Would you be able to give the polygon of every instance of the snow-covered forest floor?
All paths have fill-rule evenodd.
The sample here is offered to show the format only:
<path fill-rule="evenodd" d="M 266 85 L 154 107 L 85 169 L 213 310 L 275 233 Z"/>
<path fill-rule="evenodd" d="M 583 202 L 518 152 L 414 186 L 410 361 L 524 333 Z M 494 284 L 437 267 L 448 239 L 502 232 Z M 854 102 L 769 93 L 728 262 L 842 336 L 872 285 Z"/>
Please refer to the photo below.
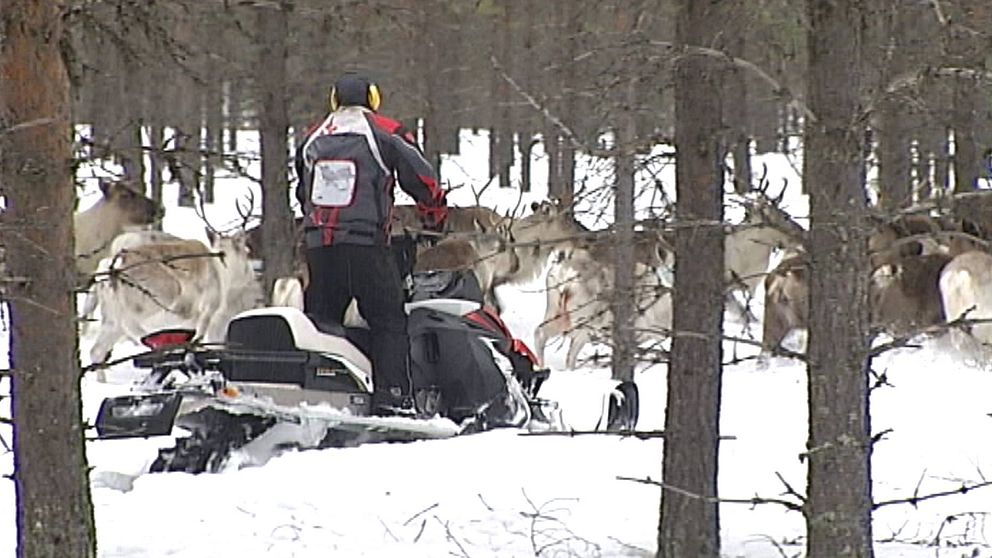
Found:
<path fill-rule="evenodd" d="M 660 495 L 657 487 L 627 479 L 660 479 L 663 441 L 606 436 L 529 436 L 519 430 L 500 430 L 455 439 L 286 453 L 259 467 L 196 476 L 179 473 L 143 475 L 159 447 L 171 445 L 172 437 L 88 442 L 100 557 L 246 557 L 293 556 L 404 557 L 650 556 L 654 554 Z M 874 369 L 885 378 L 871 394 L 873 432 L 884 433 L 873 455 L 874 501 L 906 500 L 985 481 L 992 473 L 992 371 L 956 356 L 942 338 L 881 355 Z M 725 357 L 740 361 L 724 369 L 719 487 L 721 498 L 741 500 L 757 497 L 798 502 L 788 491 L 805 492 L 806 386 L 804 365 L 786 358 L 757 359 L 754 347 L 726 342 Z M 878 557 L 992 557 L 992 487 L 988 487 L 950 496 L 879 507 L 873 516 Z M 725 503 L 720 508 L 723 552 L 728 557 L 778 558 L 803 554 L 803 516 L 779 504 Z M 592 428 L 599 414 L 601 388 L 610 375 L 606 363 L 588 363 L 576 371 L 564 371 L 564 346 L 548 346 L 553 375 L 541 394 L 560 402 L 567 421 L 577 429 Z M 528 342 L 544 311 L 543 281 L 500 289 L 506 321 L 515 334 Z M 642 401 L 639 430 L 663 429 L 666 395 L 665 365 L 641 368 L 637 376 Z M 103 397 L 125 393 L 137 372 L 120 364 L 100 383 L 92 373 L 83 379 L 84 417 L 91 422 Z M 485 183 L 485 138 L 477 138 L 442 167 L 451 183 Z M 0 480 L 0 556 L 13 556 L 16 538 L 14 483 Z M 788 177 L 790 210 L 805 215 L 794 162 L 783 156 L 762 156 L 774 185 Z M 539 165 L 535 166 L 535 191 L 522 197 L 514 190 L 486 189 L 481 201 L 502 211 L 544 197 Z M 169 207 L 164 228 L 181 236 L 202 238 L 202 227 L 192 209 Z M 241 180 L 218 181 L 218 203 L 207 207 L 207 216 L 219 222 L 231 217 Z M 0 475 L 13 473 L 10 428 L 0 427 Z M 451 196 L 455 204 L 475 203 L 469 187 L 462 187 Z M 671 166 L 655 169 L 665 184 L 675 188 Z M 747 335 L 738 323 L 727 320 L 727 334 Z M 9 416 L 9 399 L 0 402 L 0 416 Z M 760 324 L 753 324 L 749 334 L 760 338 Z M 89 338 L 81 340 L 81 354 L 87 354 Z M 0 393 L 9 393 L 9 382 L 0 385 Z"/>

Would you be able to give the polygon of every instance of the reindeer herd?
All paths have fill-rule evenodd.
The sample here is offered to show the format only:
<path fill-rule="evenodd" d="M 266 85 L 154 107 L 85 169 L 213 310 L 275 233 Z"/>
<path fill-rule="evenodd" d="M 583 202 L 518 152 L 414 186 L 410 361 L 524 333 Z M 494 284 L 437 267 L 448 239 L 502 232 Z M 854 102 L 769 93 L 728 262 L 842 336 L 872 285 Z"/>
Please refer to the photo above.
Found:
<path fill-rule="evenodd" d="M 967 353 L 984 352 L 983 346 L 992 342 L 992 325 L 984 322 L 992 317 L 992 256 L 989 252 L 988 224 L 962 218 L 930 215 L 926 212 L 907 212 L 888 219 L 876 218 L 869 239 L 869 259 L 868 280 L 871 329 L 897 337 L 910 337 L 920 333 L 941 333 L 948 328 L 954 348 Z M 765 296 L 762 344 L 765 350 L 776 351 L 790 331 L 807 327 L 810 289 L 806 253 L 799 248 L 788 255 L 764 278 Z"/>
<path fill-rule="evenodd" d="M 253 262 L 257 257 L 259 229 L 219 232 L 210 229 L 210 245 L 150 229 L 162 216 L 161 207 L 122 182 L 101 184 L 102 199 L 90 209 L 75 214 L 77 267 L 87 289 L 81 313 L 87 320 L 84 333 L 95 338 L 89 355 L 93 363 L 107 362 L 115 345 L 167 327 L 194 327 L 201 342 L 222 342 L 228 321 L 239 312 L 266 304 Z M 577 368 L 580 350 L 594 340 L 607 338 L 612 328 L 611 297 L 614 291 L 614 235 L 609 231 L 592 231 L 580 224 L 570 208 L 550 201 L 532 204 L 531 213 L 521 218 L 504 217 L 483 206 L 452 208 L 444 232 L 425 232 L 411 206 L 394 207 L 393 234 L 416 239 L 412 270 L 471 269 L 478 278 L 487 304 L 500 311 L 497 286 L 528 283 L 545 278 L 546 310 L 534 333 L 534 349 L 543 361 L 546 345 L 556 336 L 569 343 L 565 366 Z M 875 221 L 870 241 L 869 283 L 872 327 L 900 337 L 951 321 L 956 326 L 955 345 L 965 351 L 992 340 L 992 307 L 992 260 L 982 225 L 968 221 L 933 217 L 922 213 Z M 726 228 L 724 261 L 728 309 L 739 319 L 752 319 L 750 301 L 764 288 L 761 346 L 768 352 L 778 351 L 789 332 L 807 327 L 810 294 L 804 230 L 762 190 L 746 197 L 744 222 Z M 634 284 L 635 328 L 642 341 L 668 339 L 672 325 L 673 236 L 663 222 L 645 222 L 636 226 Z M 302 307 L 308 272 L 299 249 L 297 272 L 275 282 L 270 304 Z M 776 267 L 768 268 L 775 251 L 783 252 Z M 352 323 L 362 322 L 352 309 Z"/>

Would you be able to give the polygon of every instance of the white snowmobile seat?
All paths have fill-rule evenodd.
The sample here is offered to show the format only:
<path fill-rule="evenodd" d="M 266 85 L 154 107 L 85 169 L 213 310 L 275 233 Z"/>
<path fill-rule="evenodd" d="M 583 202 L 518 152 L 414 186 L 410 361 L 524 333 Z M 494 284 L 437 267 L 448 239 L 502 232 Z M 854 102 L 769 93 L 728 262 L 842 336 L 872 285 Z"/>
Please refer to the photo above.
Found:
<path fill-rule="evenodd" d="M 405 310 L 408 315 L 417 309 L 425 308 L 456 316 L 463 316 L 480 309 L 483 305 L 476 301 L 452 298 L 436 298 L 432 299 L 427 299 L 411 302 L 405 304 Z"/>

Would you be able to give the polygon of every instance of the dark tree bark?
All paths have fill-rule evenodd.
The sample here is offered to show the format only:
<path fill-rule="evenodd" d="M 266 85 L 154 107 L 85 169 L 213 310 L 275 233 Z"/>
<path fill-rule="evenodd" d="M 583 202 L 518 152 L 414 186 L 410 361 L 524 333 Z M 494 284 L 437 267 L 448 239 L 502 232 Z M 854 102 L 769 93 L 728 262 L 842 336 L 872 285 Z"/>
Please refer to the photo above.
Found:
<path fill-rule="evenodd" d="M 579 66 L 572 61 L 578 56 L 581 42 L 580 34 L 583 28 L 582 6 L 575 2 L 567 2 L 562 5 L 555 5 L 563 20 L 561 29 L 564 35 L 562 42 L 565 49 L 563 60 L 567 63 L 562 70 L 564 74 L 560 80 L 563 85 L 560 104 L 562 117 L 572 126 L 573 131 L 576 131 L 576 125 L 580 119 L 576 94 L 581 78 Z M 566 138 L 559 142 L 556 159 L 558 185 L 557 198 L 564 207 L 571 207 L 575 201 L 575 147 L 573 138 Z"/>
<path fill-rule="evenodd" d="M 162 204 L 163 192 L 163 172 L 165 168 L 165 161 L 162 154 L 165 140 L 165 124 L 163 116 L 158 110 L 151 110 L 148 118 L 149 128 L 149 168 L 150 196 L 157 203 Z M 148 75 L 151 82 L 148 87 L 150 106 L 159 107 L 164 100 L 156 78 L 158 72 L 150 71 Z"/>
<path fill-rule="evenodd" d="M 443 78 L 438 49 L 442 48 L 435 34 L 428 34 L 424 45 L 417 49 L 417 54 L 420 58 L 419 65 L 424 69 L 422 75 L 423 139 L 422 146 L 425 156 L 435 167 L 439 173 L 441 151 L 440 147 L 441 121 L 447 111 L 439 97 L 439 91 L 443 86 L 438 81 Z M 440 15 L 436 0 L 421 1 L 418 7 L 420 11 L 421 23 L 420 28 L 429 28 L 435 25 L 436 19 Z"/>
<path fill-rule="evenodd" d="M 888 94 L 884 94 L 880 103 L 877 128 L 879 179 L 879 201 L 882 208 L 891 211 L 908 206 L 912 203 L 911 156 L 910 144 L 912 137 L 910 112 L 907 108 L 911 101 L 900 94 Z M 911 6 L 903 6 L 902 0 L 893 0 L 884 20 L 884 42 L 878 48 L 888 53 L 889 59 L 888 65 L 882 70 L 887 81 L 912 69 L 911 52 L 908 43 L 913 27 L 918 26 L 918 20 L 909 20 L 907 10 Z M 915 17 L 920 14 L 911 12 Z"/>
<path fill-rule="evenodd" d="M 227 150 L 231 152 L 237 152 L 238 148 L 238 133 L 241 127 L 242 111 L 242 93 L 241 88 L 244 86 L 236 79 L 231 79 L 227 82 L 228 86 L 225 91 L 227 104 L 226 120 L 225 124 L 227 129 Z"/>
<path fill-rule="evenodd" d="M 809 106 L 816 118 L 806 126 L 804 175 L 811 206 L 810 260 L 811 298 L 808 352 L 809 437 L 808 441 L 807 554 L 810 558 L 872 557 L 870 445 L 868 398 L 869 346 L 867 276 L 867 208 L 864 187 L 863 128 L 858 124 L 860 80 L 859 54 L 863 3 L 858 0 L 812 0 L 808 5 L 809 76 L 807 86 Z"/>
<path fill-rule="evenodd" d="M 0 7 L 0 173 L 6 199 L 5 224 L 13 228 L 13 234 L 5 235 L 7 266 L 10 276 L 23 278 L 7 286 L 11 326 L 12 401 L 18 557 L 95 557 L 95 535 L 81 417 L 80 376 L 75 309 L 75 275 L 72 215 L 76 196 L 71 171 L 70 84 L 58 44 L 63 35 L 61 2 L 6 0 Z"/>
<path fill-rule="evenodd" d="M 564 207 L 570 207 L 572 204 L 565 204 L 564 199 L 564 185 L 561 174 L 561 167 L 560 162 L 562 153 L 561 148 L 562 144 L 569 140 L 562 141 L 554 124 L 549 122 L 545 126 L 545 131 L 543 135 L 543 141 L 545 153 L 548 163 L 548 197 L 561 201 Z"/>
<path fill-rule="evenodd" d="M 612 298 L 613 324 L 612 379 L 624 381 L 634 381 L 637 344 L 633 325 L 635 316 L 634 285 L 634 261 L 633 244 L 635 179 L 635 151 L 637 119 L 634 104 L 637 82 L 632 78 L 626 85 L 627 92 L 622 113 L 618 116 L 619 126 L 616 131 L 617 153 L 615 161 L 614 208 L 614 290 Z"/>
<path fill-rule="evenodd" d="M 203 190 L 204 202 L 209 203 L 215 203 L 215 177 L 218 167 L 222 167 L 223 135 L 223 102 L 221 82 L 212 78 L 203 93 L 203 110 L 204 148 L 203 165 L 204 171 Z M 213 76 L 219 69 L 214 65 L 210 75 Z"/>
<path fill-rule="evenodd" d="M 122 75 L 118 76 L 120 87 L 120 97 L 115 104 L 120 108 L 121 124 L 115 144 L 116 157 L 123 168 L 124 178 L 144 192 L 144 157 L 142 132 L 143 96 L 141 75 L 142 69 L 139 63 L 132 54 L 124 53 L 120 56 Z"/>
<path fill-rule="evenodd" d="M 721 378 L 724 283 L 723 204 L 723 160 L 720 88 L 723 70 L 711 57 L 684 56 L 675 65 L 677 176 L 675 294 L 673 312 L 674 335 L 669 369 L 663 471 L 664 483 L 679 490 L 663 490 L 658 541 L 658 558 L 715 558 L 720 555 L 718 505 L 712 500 L 717 495 L 718 444 Z M 722 26 L 720 14 L 712 3 L 681 0 L 678 5 L 677 43 L 704 46 L 714 43 Z"/>
<path fill-rule="evenodd" d="M 519 133 L 521 156 L 521 181 L 520 188 L 522 192 L 531 192 L 531 176 L 533 149 L 535 142 L 533 133 L 522 129 Z"/>
<path fill-rule="evenodd" d="M 910 132 L 907 120 L 908 116 L 900 99 L 886 98 L 880 104 L 880 109 L 878 129 L 879 202 L 883 209 L 890 211 L 909 206 L 913 201 L 912 183 L 910 173 Z"/>
<path fill-rule="evenodd" d="M 511 94 L 509 85 L 503 77 L 499 75 L 497 87 L 497 102 L 493 105 L 495 112 L 494 118 L 493 137 L 496 160 L 494 169 L 499 175 L 499 188 L 509 188 L 511 184 L 510 170 L 514 161 L 514 117 L 510 102 Z M 512 8 L 513 0 L 501 0 L 499 4 L 503 12 L 496 21 L 499 36 L 498 41 L 499 49 L 495 55 L 499 60 L 504 71 L 510 75 L 514 75 L 514 58 L 513 45 L 514 37 L 512 23 L 513 12 Z"/>
<path fill-rule="evenodd" d="M 184 122 L 177 125 L 174 131 L 173 147 L 167 158 L 168 163 L 173 180 L 177 181 L 179 186 L 178 199 L 178 205 L 182 207 L 195 207 L 196 193 L 200 190 L 199 143 L 198 124 L 191 124 L 187 112 L 183 111 L 181 118 Z M 185 88 L 189 96 L 193 94 L 191 87 Z"/>
<path fill-rule="evenodd" d="M 988 101 L 988 94 L 980 85 L 980 81 L 963 72 L 953 82 L 953 105 L 950 124 L 954 134 L 954 193 L 964 193 L 976 190 L 978 177 L 982 175 L 982 159 L 984 149 L 979 149 L 978 138 L 981 134 L 979 116 Z M 992 23 L 992 11 L 987 0 L 959 0 L 950 4 L 953 10 L 947 26 L 945 38 L 945 49 L 948 66 L 969 70 L 984 71 L 985 57 L 991 45 L 987 27 Z M 975 29 L 985 31 L 979 34 Z"/>
<path fill-rule="evenodd" d="M 743 70 L 734 67 L 725 73 L 724 84 L 724 106 L 728 137 L 726 144 L 733 157 L 734 164 L 733 183 L 735 192 L 743 194 L 750 189 L 752 174 L 750 156 L 750 137 L 748 131 L 748 102 L 745 76 Z M 745 40 L 750 6 L 742 0 L 735 0 L 724 4 L 722 8 L 726 14 L 725 37 L 726 51 L 730 56 L 741 58 L 745 56 Z"/>
<path fill-rule="evenodd" d="M 259 121 L 262 158 L 262 254 L 264 262 L 263 285 L 267 298 L 271 295 L 273 284 L 277 278 L 292 275 L 296 241 L 293 228 L 293 217 L 289 202 L 288 170 L 289 166 L 287 92 L 286 79 L 288 16 L 291 5 L 283 0 L 279 3 L 256 7 L 257 26 L 261 43 L 258 80 L 261 95 Z"/>

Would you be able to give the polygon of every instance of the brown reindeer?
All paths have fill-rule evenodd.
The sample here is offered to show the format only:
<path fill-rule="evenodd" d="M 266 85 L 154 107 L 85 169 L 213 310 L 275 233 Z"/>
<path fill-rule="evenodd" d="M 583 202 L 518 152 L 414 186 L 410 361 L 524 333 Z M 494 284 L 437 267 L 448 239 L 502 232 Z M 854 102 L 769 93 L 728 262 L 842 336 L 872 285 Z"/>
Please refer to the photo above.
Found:
<path fill-rule="evenodd" d="M 794 252 L 784 258 L 764 279 L 765 294 L 762 344 L 762 348 L 767 351 L 777 349 L 788 334 L 793 330 L 806 328 L 808 323 L 809 293 L 806 258 L 802 252 Z"/>
<path fill-rule="evenodd" d="M 500 226 L 493 232 L 479 232 L 469 235 L 452 235 L 418 253 L 414 271 L 471 269 L 475 274 L 484 295 L 485 303 L 499 312 L 501 307 L 495 293 L 496 286 L 505 282 L 505 278 L 516 272 L 519 265 L 519 260 L 513 246 L 513 238 L 508 228 Z"/>
<path fill-rule="evenodd" d="M 904 256 L 895 265 L 880 268 L 872 274 L 870 286 L 870 306 L 873 326 L 896 336 L 909 335 L 923 328 L 942 323 L 945 318 L 940 291 L 939 281 L 942 270 L 952 258 L 947 254 L 935 253 Z"/>
<path fill-rule="evenodd" d="M 75 239 L 75 251 L 77 271 L 81 274 L 92 274 L 102 259 L 108 256 L 111 242 L 120 234 L 131 228 L 137 228 L 146 226 L 161 218 L 164 212 L 161 206 L 141 193 L 133 186 L 124 182 L 116 182 L 100 181 L 101 199 L 91 207 L 74 215 Z"/>
<path fill-rule="evenodd" d="M 511 221 L 509 225 L 514 241 L 514 247 L 519 260 L 517 270 L 502 277 L 502 284 L 518 284 L 536 280 L 545 269 L 549 258 L 554 251 L 561 247 L 575 247 L 575 243 L 583 238 L 589 238 L 590 231 L 576 221 L 571 209 L 563 206 L 556 201 L 535 202 L 531 204 L 532 213 L 523 218 Z"/>
<path fill-rule="evenodd" d="M 905 335 L 942 322 L 944 318 L 940 281 L 941 272 L 951 259 L 949 255 L 940 253 L 930 254 L 908 253 L 873 271 L 870 276 L 869 291 L 869 303 L 871 310 L 871 322 L 874 329 L 885 331 L 896 336 Z M 805 256 L 793 255 L 783 260 L 765 279 L 765 303 L 762 346 L 765 351 L 775 350 L 790 331 L 808 327 L 809 281 Z"/>
<path fill-rule="evenodd" d="M 442 234 L 455 233 L 473 233 L 481 229 L 485 231 L 492 231 L 507 219 L 490 208 L 480 205 L 459 207 L 455 206 L 449 207 L 443 230 L 438 232 Z M 392 226 L 393 234 L 399 234 L 403 232 L 416 233 L 423 233 L 425 230 L 419 213 L 414 205 L 395 205 L 392 212 Z"/>

